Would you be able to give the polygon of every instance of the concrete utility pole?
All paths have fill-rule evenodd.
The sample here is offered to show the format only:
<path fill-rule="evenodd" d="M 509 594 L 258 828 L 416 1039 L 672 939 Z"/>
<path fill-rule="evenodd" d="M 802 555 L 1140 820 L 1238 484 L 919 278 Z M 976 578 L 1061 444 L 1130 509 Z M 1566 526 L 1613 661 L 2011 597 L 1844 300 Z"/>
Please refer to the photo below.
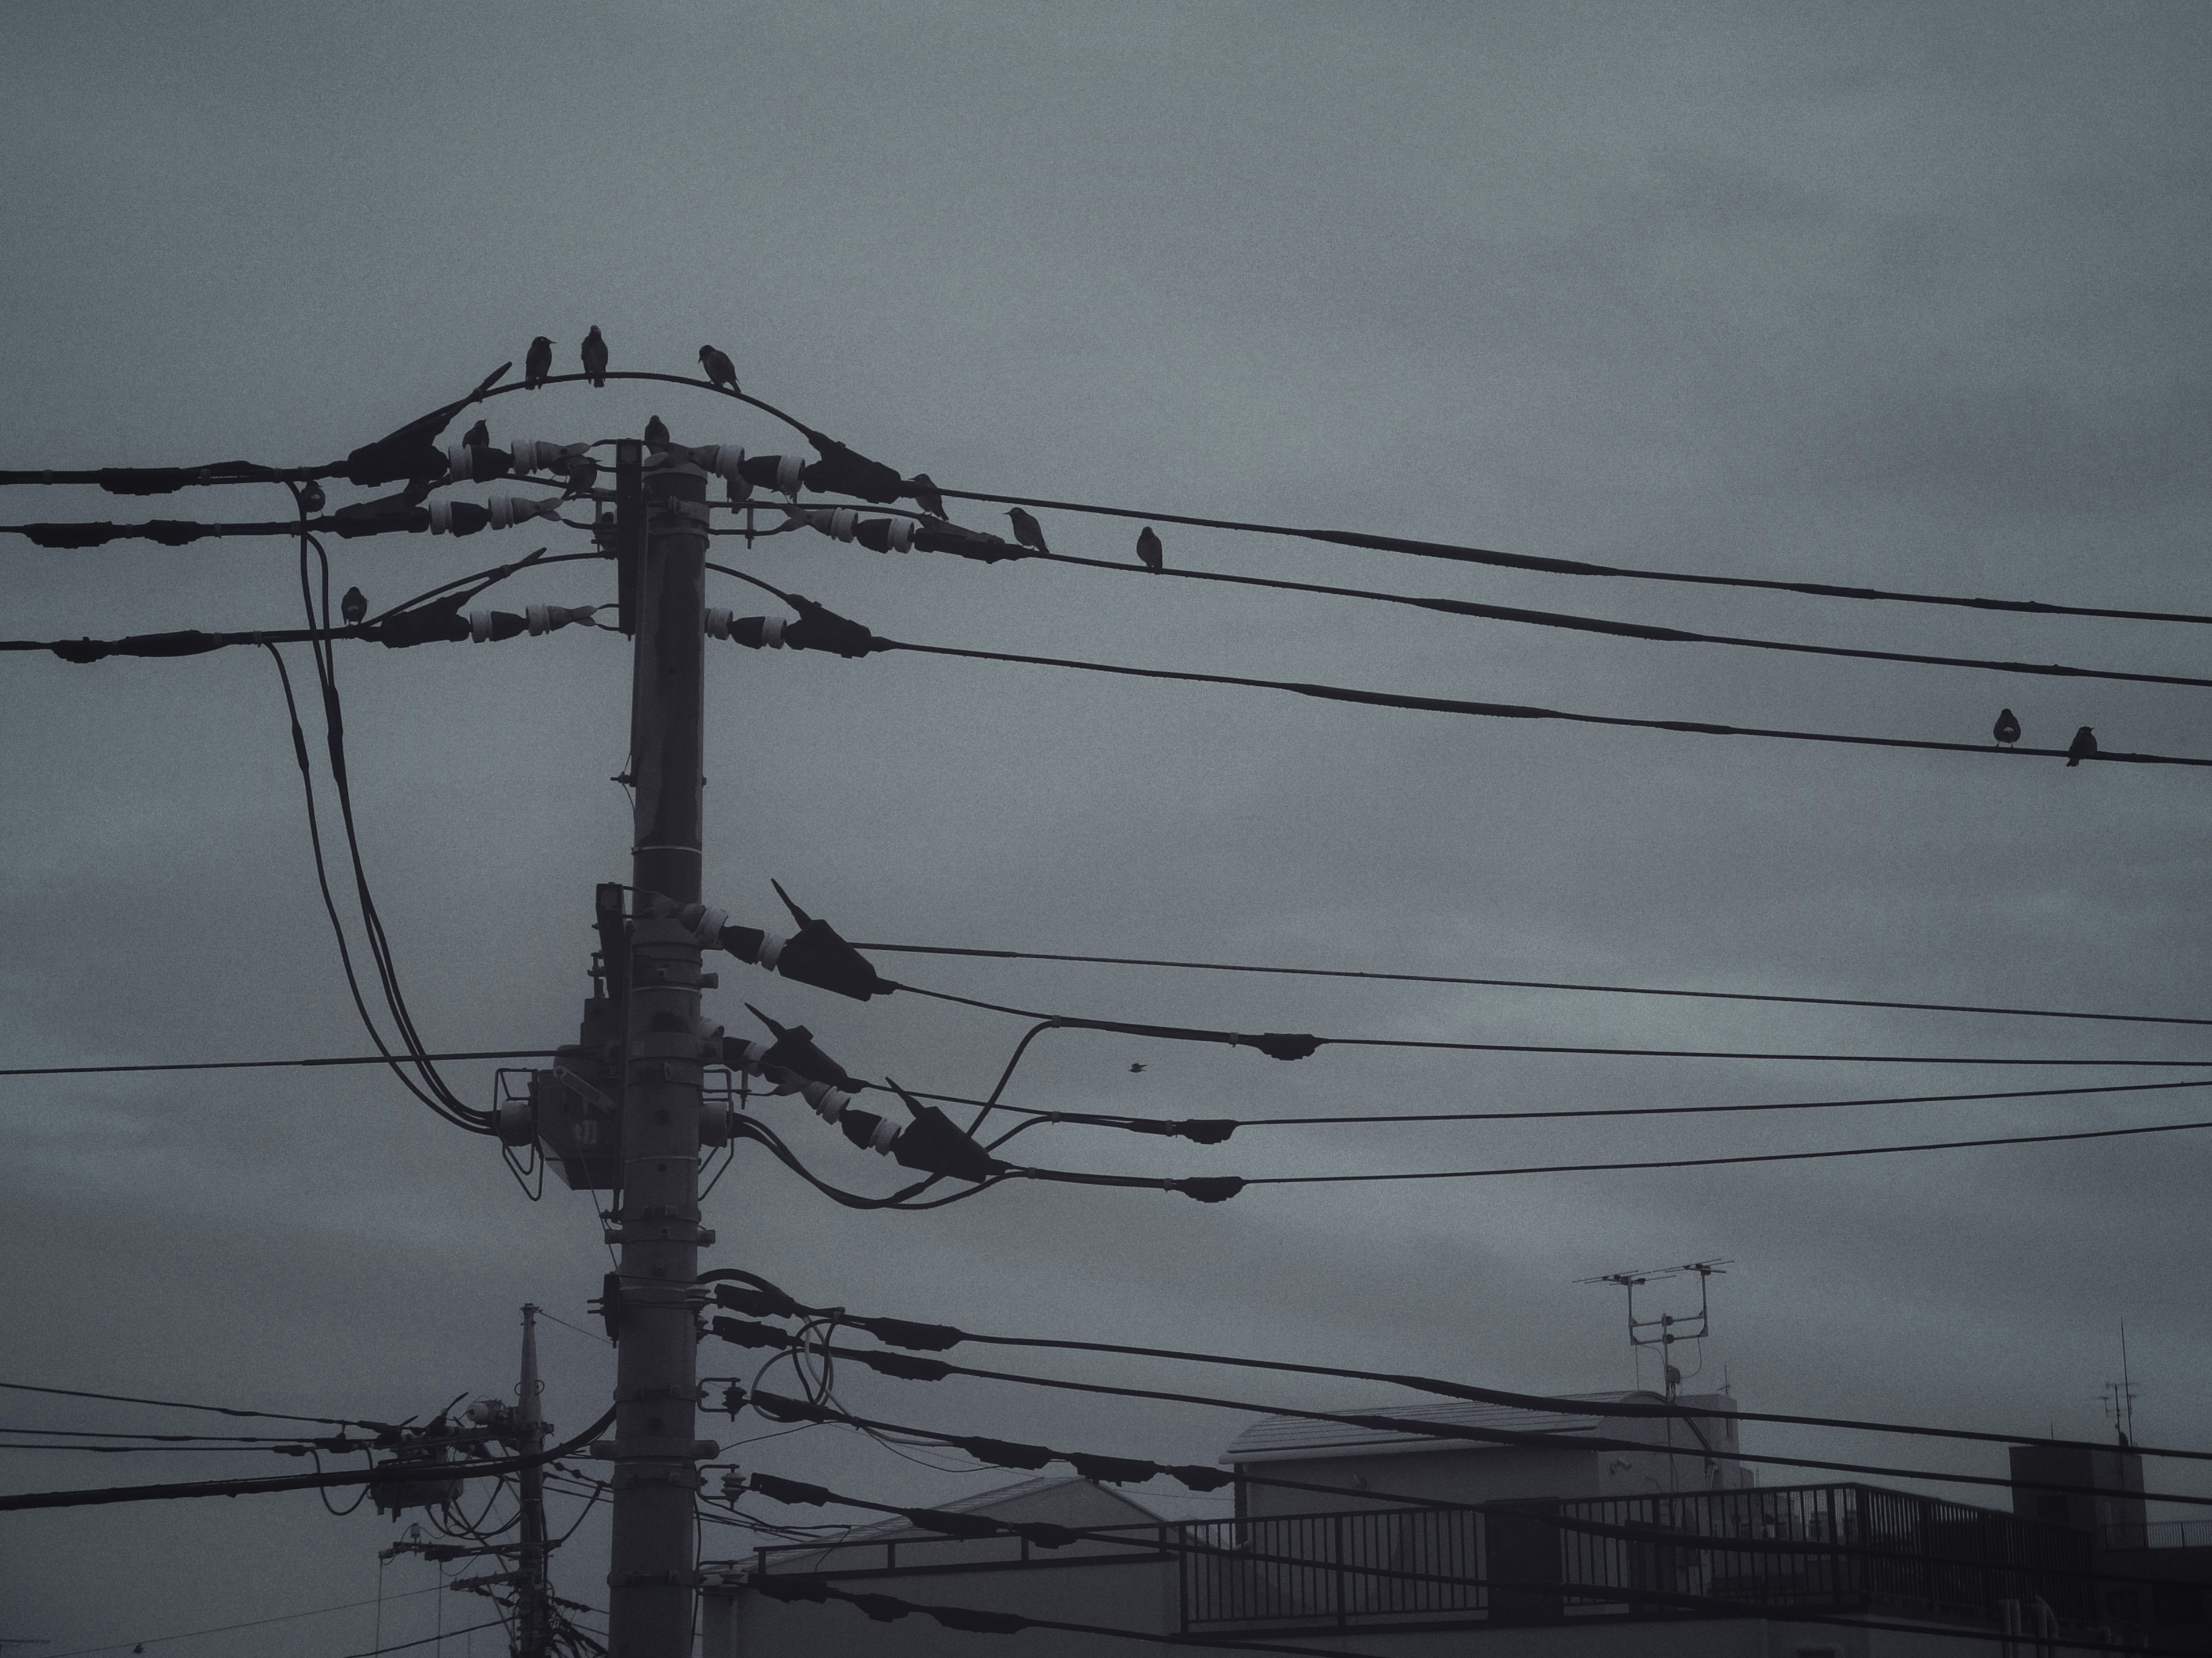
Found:
<path fill-rule="evenodd" d="M 690 1658 L 696 1610 L 696 1462 L 714 1451 L 696 1443 L 696 1330 L 691 1294 L 702 1241 L 697 1199 L 703 1047 L 700 1028 L 701 945 L 680 924 L 642 914 L 648 894 L 689 904 L 701 897 L 706 472 L 664 455 L 647 459 L 636 495 L 618 486 L 619 539 L 636 547 L 635 513 L 646 514 L 643 557 L 635 560 L 635 649 L 630 771 L 635 792 L 629 991 L 621 1121 L 620 1251 L 616 1301 L 618 1355 L 609 1606 L 611 1658 Z"/>
<path fill-rule="evenodd" d="M 514 1658 L 549 1658 L 551 1631 L 546 1521 L 544 1503 L 544 1468 L 534 1465 L 520 1471 L 520 1544 L 517 1566 L 516 1621 L 513 1647 Z M 534 1329 L 535 1305 L 522 1307 L 523 1339 L 517 1400 L 520 1449 L 526 1454 L 538 1451 L 548 1433 L 541 1414 Z"/>

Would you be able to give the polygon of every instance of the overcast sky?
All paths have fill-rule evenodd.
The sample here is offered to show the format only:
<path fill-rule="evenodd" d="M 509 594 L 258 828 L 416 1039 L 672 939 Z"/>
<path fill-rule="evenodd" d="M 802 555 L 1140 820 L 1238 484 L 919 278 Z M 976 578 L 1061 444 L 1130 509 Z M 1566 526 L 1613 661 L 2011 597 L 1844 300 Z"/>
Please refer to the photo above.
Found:
<path fill-rule="evenodd" d="M 981 490 L 1438 539 L 1631 565 L 2207 612 L 2207 13 L 2194 6 L 1154 5 L 19 7 L 0 72 L 7 377 L 0 467 L 327 461 L 461 391 L 546 332 L 566 369 L 594 322 L 619 367 L 685 373 L 711 340 L 754 392 L 903 471 Z M 2207 774 L 1461 719 L 896 654 L 860 663 L 716 646 L 710 655 L 707 888 L 739 920 L 776 920 L 772 876 L 854 938 L 1523 978 L 2204 1016 Z M 851 1214 L 747 1153 L 708 1200 L 712 1264 L 761 1270 L 805 1299 L 1005 1331 L 1176 1343 L 1573 1392 L 1632 1382 L 1620 1297 L 1578 1278 L 1723 1255 L 1701 1385 L 1727 1378 L 1747 1406 L 2090 1435 L 2126 1328 L 2146 1441 L 2206 1442 L 2205 1139 L 2177 1135 L 1750 1169 L 1256 1189 L 1217 1208 L 1161 1193 L 1013 1186 L 932 1215 Z M 0 1081 L 9 1305 L 0 1379 L 337 1416 L 395 1417 L 512 1387 L 521 1303 L 581 1325 L 606 1263 L 581 1194 L 526 1202 L 489 1147 L 368 1071 Z M 14 1066 L 364 1052 L 319 898 L 276 677 L 264 653 L 172 661 L 0 660 L 0 1059 Z M 2206 692 L 1639 644 L 1329 599 L 841 546 L 812 534 L 720 553 L 902 639 L 1576 709 L 1979 743 L 2008 705 L 2035 744 L 2212 755 Z M 425 1038 L 454 1049 L 573 1041 L 595 881 L 627 878 L 627 657 L 614 634 L 341 655 L 363 852 Z M 2193 1059 L 2212 1038 L 2185 1029 L 902 959 L 915 983 L 1093 1016 L 1348 1035 L 1923 1055 Z M 369 1608 L 183 1645 L 149 1637 L 373 1598 L 393 1524 L 302 1495 L 9 1515 L 0 1551 L 0 1635 L 179 1653 L 356 1653 L 375 1632 Z M 1307 1061 L 1066 1034 L 1039 1043 L 1009 1096 L 1038 1107 L 1208 1116 L 1806 1100 L 2139 1079 L 2140 1071 L 1324 1051 Z M 1219 1149 L 1061 1127 L 1024 1137 L 1040 1164 L 1168 1174 L 1401 1171 L 1879 1144 L 2212 1117 L 2181 1094 L 1686 1119 L 1244 1130 Z M 1299 542 L 1168 528 L 1170 563 L 1829 643 L 2203 674 L 2200 631 L 1516 574 Z M 50 552 L 0 536 L 8 635 L 295 624 L 295 552 L 280 541 Z M 988 1088 L 1020 1027 L 910 997 L 843 1003 L 729 963 L 709 1011 L 803 1019 L 850 1069 L 955 1094 Z M 1210 1461 L 1239 1418 L 859 1378 L 842 1395 L 881 1417 L 1131 1455 Z M 771 421 L 680 388 L 616 385 L 491 404 L 494 439 L 634 435 L 657 412 L 684 441 L 787 446 Z M 537 544 L 520 532 L 337 544 L 335 578 L 380 605 Z M 761 1446 L 760 1467 L 899 1501 L 985 1489 L 824 1429 Z M 5 1453 L 9 1490 L 268 1472 L 263 1457 Z M 26 488 L 0 518 L 281 515 L 274 490 L 204 491 L 152 502 Z M 548 1412 L 571 1432 L 602 1410 L 613 1370 L 604 1343 L 547 1329 Z M 826 1178 L 878 1190 L 888 1172 L 787 1102 L 763 1108 Z M 173 1429 L 166 1413 L 15 1395 L 9 1424 Z M 611 599 L 610 570 L 572 563 L 501 589 L 507 604 Z M 471 1623 L 483 1601 L 425 1594 L 385 1609 L 387 1642 Z M 1131 523 L 1045 513 L 1055 550 L 1129 560 Z M 1291 1403 L 1376 1404 L 1372 1388 L 1220 1377 L 1223 1391 Z M 564 1594 L 603 1606 L 604 1531 L 590 1521 L 557 1564 Z M 1929 1467 L 2001 1473 L 1996 1453 L 1857 1444 Z M 1041 1363 L 1041 1370 L 1176 1385 L 1172 1370 Z M 458 1066 L 455 1086 L 488 1104 L 491 1067 Z"/>

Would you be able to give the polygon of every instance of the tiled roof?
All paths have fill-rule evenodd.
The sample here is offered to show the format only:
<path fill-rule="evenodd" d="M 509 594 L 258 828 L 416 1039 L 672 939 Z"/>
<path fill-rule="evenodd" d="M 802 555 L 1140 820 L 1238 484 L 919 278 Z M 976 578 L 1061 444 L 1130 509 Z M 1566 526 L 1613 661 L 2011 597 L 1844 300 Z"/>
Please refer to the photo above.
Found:
<path fill-rule="evenodd" d="M 1388 1430 L 1293 1417 L 1267 1416 L 1255 1421 L 1235 1439 L 1218 1460 L 1226 1464 L 1329 1453 L 1374 1452 L 1437 1445 L 1438 1439 L 1417 1432 Z M 1440 1405 L 1368 1406 L 1346 1414 L 1379 1414 L 1410 1422 L 1524 1433 L 1592 1434 L 1600 1430 L 1601 1418 L 1567 1411 L 1545 1412 L 1476 1403 L 1454 1403 Z M 1612 1402 L 1657 1397 L 1632 1390 L 1560 1396 L 1558 1402 L 1565 1406 L 1580 1401 Z M 1482 1442 L 1454 1437 L 1441 1442 L 1465 1451 L 1486 1448 Z"/>

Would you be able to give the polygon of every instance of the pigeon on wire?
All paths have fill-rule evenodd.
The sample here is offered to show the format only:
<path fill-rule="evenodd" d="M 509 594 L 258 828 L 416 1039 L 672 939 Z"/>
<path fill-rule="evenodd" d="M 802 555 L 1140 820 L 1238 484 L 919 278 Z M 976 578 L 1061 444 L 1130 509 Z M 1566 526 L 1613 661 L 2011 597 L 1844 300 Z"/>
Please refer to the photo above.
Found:
<path fill-rule="evenodd" d="M 1164 550 L 1162 541 L 1152 526 L 1146 525 L 1141 530 L 1137 544 L 1137 553 L 1140 561 L 1148 570 L 1158 573 L 1164 569 Z"/>
<path fill-rule="evenodd" d="M 356 585 L 349 588 L 341 598 L 341 613 L 345 623 L 349 626 L 359 625 L 366 616 L 368 607 L 365 596 Z"/>
<path fill-rule="evenodd" d="M 1992 734 L 1997 744 L 2008 747 L 2017 743 L 2021 736 L 2021 727 L 2012 710 L 2006 708 L 2002 709 L 1995 723 Z"/>
<path fill-rule="evenodd" d="M 702 345 L 698 355 L 705 376 L 710 383 L 719 386 L 726 386 L 733 392 L 740 390 L 733 363 L 726 354 L 710 345 Z"/>
<path fill-rule="evenodd" d="M 1013 507 L 1008 513 L 1017 541 L 1021 544 L 1041 553 L 1049 553 L 1041 525 L 1032 515 L 1019 507 Z"/>
<path fill-rule="evenodd" d="M 938 486 L 927 472 L 915 474 L 910 483 L 909 493 L 925 513 L 941 519 L 946 516 L 944 502 Z"/>
<path fill-rule="evenodd" d="M 594 387 L 605 387 L 609 358 L 608 348 L 597 325 L 593 325 L 579 349 L 585 374 Z"/>
<path fill-rule="evenodd" d="M 644 440 L 649 447 L 658 451 L 665 451 L 671 444 L 670 430 L 657 414 L 649 418 L 644 431 Z"/>
<path fill-rule="evenodd" d="M 2068 768 L 2077 766 L 2083 758 L 2094 756 L 2098 752 L 2098 745 L 2091 726 L 2084 726 L 2078 729 L 2068 749 Z"/>
<path fill-rule="evenodd" d="M 465 433 L 462 441 L 465 446 L 481 450 L 489 450 L 491 446 L 487 422 L 480 418 Z"/>
<path fill-rule="evenodd" d="M 553 343 L 545 336 L 533 337 L 526 357 L 524 383 L 526 388 L 535 389 L 543 386 L 551 373 L 553 360 Z"/>
<path fill-rule="evenodd" d="M 567 464 L 567 494 L 573 496 L 581 495 L 590 490 L 597 481 L 599 468 L 595 460 L 587 454 L 579 454 L 570 459 Z"/>

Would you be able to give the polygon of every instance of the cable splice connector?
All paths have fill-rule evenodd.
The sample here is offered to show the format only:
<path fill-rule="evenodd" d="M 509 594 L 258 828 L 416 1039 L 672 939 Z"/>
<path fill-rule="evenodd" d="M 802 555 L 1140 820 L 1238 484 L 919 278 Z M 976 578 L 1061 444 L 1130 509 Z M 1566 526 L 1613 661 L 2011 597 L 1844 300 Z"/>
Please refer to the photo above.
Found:
<path fill-rule="evenodd" d="M 873 966 L 825 920 L 807 915 L 774 880 L 770 883 L 799 923 L 796 933 L 787 938 L 761 929 L 730 924 L 726 910 L 699 902 L 678 906 L 659 894 L 640 894 L 639 913 L 659 919 L 673 918 L 704 948 L 720 948 L 744 962 L 778 972 L 788 979 L 862 1001 L 894 991 L 898 986 L 878 975 Z"/>
<path fill-rule="evenodd" d="M 499 495 L 486 504 L 442 499 L 430 501 L 427 507 L 428 527 L 432 534 L 470 535 L 486 528 L 505 529 L 537 518 L 558 521 L 560 502 L 557 498 L 532 498 Z"/>
<path fill-rule="evenodd" d="M 792 594 L 788 598 L 799 615 L 796 619 L 755 616 L 734 617 L 727 609 L 710 609 L 706 614 L 705 629 L 711 636 L 727 639 L 752 649 L 779 648 L 820 650 L 854 659 L 884 647 L 866 627 L 847 619 L 802 595 Z"/>

